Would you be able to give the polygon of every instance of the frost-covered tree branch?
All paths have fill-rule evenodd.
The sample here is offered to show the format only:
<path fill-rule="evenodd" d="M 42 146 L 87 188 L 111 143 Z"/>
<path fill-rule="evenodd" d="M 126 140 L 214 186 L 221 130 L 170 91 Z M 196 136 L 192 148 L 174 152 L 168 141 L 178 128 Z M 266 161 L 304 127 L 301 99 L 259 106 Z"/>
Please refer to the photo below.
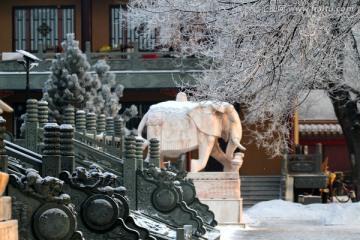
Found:
<path fill-rule="evenodd" d="M 208 99 L 240 103 L 243 108 L 245 118 L 243 122 L 246 127 L 252 126 L 256 128 L 246 129 L 245 133 L 252 135 L 257 143 L 266 147 L 273 154 L 280 154 L 284 144 L 289 138 L 290 119 L 298 103 L 302 102 L 307 93 L 313 89 L 324 89 L 327 93 L 350 88 L 355 93 L 360 90 L 359 81 L 354 81 L 359 72 L 359 55 L 356 43 L 358 36 L 357 25 L 360 20 L 359 7 L 360 1 L 352 0 L 301 0 L 297 1 L 287 0 L 270 1 L 262 0 L 196 0 L 192 1 L 178 0 L 132 0 L 128 7 L 128 13 L 136 26 L 146 22 L 144 31 L 150 31 L 155 28 L 159 30 L 160 44 L 174 47 L 181 57 L 194 56 L 203 59 L 204 73 L 196 77 L 196 84 L 191 86 L 182 85 L 195 100 Z"/>

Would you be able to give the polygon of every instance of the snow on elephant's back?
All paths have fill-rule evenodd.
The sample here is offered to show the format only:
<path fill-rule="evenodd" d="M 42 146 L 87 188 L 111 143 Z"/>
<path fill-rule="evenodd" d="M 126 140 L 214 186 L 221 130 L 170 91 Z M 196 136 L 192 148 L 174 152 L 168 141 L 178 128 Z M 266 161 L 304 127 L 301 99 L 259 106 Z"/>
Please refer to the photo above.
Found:
<path fill-rule="evenodd" d="M 198 104 L 200 103 L 192 102 L 184 102 L 174 101 L 170 100 L 172 101 L 167 101 L 152 105 L 150 108 L 150 111 L 159 111 L 168 113 L 172 112 L 176 112 L 179 113 L 182 111 L 183 113 L 187 113 L 188 111 L 193 109 L 200 105 Z"/>

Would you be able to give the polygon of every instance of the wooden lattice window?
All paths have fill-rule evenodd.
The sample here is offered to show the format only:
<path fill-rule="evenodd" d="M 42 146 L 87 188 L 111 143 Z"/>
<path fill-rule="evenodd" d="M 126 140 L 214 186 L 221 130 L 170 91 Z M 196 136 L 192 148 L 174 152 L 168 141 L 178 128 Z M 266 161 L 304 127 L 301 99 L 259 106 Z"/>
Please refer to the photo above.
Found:
<path fill-rule="evenodd" d="M 38 46 L 41 41 L 45 50 L 56 51 L 65 37 L 67 33 L 75 33 L 75 20 L 74 7 L 67 7 L 55 6 L 53 7 L 16 7 L 13 11 L 13 22 L 14 20 L 13 29 L 13 48 L 25 50 L 32 52 L 38 51 Z"/>
<path fill-rule="evenodd" d="M 147 51 L 150 50 L 154 50 L 158 44 L 158 31 L 155 29 L 150 32 L 152 33 L 142 33 L 140 28 L 133 25 L 129 16 L 126 16 L 126 5 L 120 5 L 122 6 L 116 5 L 118 6 L 111 6 L 110 11 L 111 38 L 110 40 L 112 47 L 125 46 L 129 46 L 133 45 L 137 43 L 139 51 L 143 50 Z"/>

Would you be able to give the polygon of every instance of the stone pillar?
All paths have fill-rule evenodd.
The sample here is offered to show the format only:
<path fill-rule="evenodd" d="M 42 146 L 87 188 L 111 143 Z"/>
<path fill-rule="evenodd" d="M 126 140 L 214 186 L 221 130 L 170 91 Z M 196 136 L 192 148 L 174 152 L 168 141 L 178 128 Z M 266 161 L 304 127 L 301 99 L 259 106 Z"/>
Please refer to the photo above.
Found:
<path fill-rule="evenodd" d="M 96 120 L 97 118 L 95 113 L 94 113 L 91 112 L 86 115 L 86 129 L 87 133 L 92 134 L 96 134 Z"/>
<path fill-rule="evenodd" d="M 57 123 L 49 123 L 44 126 L 44 141 L 43 154 L 42 175 L 43 177 L 48 176 L 58 177 L 61 170 L 60 146 L 60 129 Z"/>
<path fill-rule="evenodd" d="M 3 117 L 0 116 L 0 171 L 5 172 L 9 171 L 8 170 L 8 162 L 6 154 L 5 145 L 3 139 L 4 141 L 4 137 L 3 134 L 5 133 L 6 129 L 5 125 L 6 121 Z"/>
<path fill-rule="evenodd" d="M 78 132 L 84 133 L 86 130 L 86 114 L 84 110 L 78 110 L 76 113 L 76 117 L 75 115 L 76 121 L 75 126 L 75 130 Z"/>
<path fill-rule="evenodd" d="M 35 152 L 37 152 L 37 148 L 38 132 L 37 130 L 39 125 L 38 120 L 38 101 L 34 99 L 30 99 L 28 100 L 27 101 L 27 110 L 25 124 L 26 124 L 25 129 L 25 147 L 29 150 Z"/>
<path fill-rule="evenodd" d="M 137 195 L 136 190 L 136 171 L 137 167 L 135 149 L 135 143 L 136 145 L 135 137 L 132 135 L 125 137 L 125 154 L 123 170 L 124 182 L 124 186 L 126 189 L 127 195 L 130 201 L 130 209 L 135 210 L 137 209 L 136 199 Z"/>
<path fill-rule="evenodd" d="M 75 111 L 73 107 L 67 107 L 65 110 L 64 116 L 64 120 L 63 122 L 64 124 L 68 124 L 72 126 L 74 129 L 75 125 Z M 84 122 L 85 124 L 85 121 Z"/>
<path fill-rule="evenodd" d="M 322 163 L 323 159 L 322 154 L 322 145 L 323 144 L 319 143 L 316 145 L 315 160 L 316 164 L 315 165 L 316 169 L 316 173 L 322 173 Z"/>
<path fill-rule="evenodd" d="M 70 172 L 70 173 L 74 172 L 75 168 L 75 159 L 74 155 L 73 146 L 74 128 L 69 124 L 62 124 L 60 127 L 60 144 L 61 164 L 61 171 L 66 170 Z"/>
<path fill-rule="evenodd" d="M 137 165 L 137 169 L 141 170 L 142 172 L 143 168 L 143 153 L 142 149 L 143 141 L 144 140 L 136 138 L 136 155 Z"/>
<path fill-rule="evenodd" d="M 3 172 L 0 172 L 0 239 L 13 240 L 17 240 L 18 238 L 18 224 L 17 220 L 11 220 L 11 211 L 12 213 L 11 206 L 11 197 L 7 196 L 2 196 L 6 187 L 9 177 L 9 175 Z"/>
<path fill-rule="evenodd" d="M 106 129 L 106 118 L 105 114 L 102 114 L 98 115 L 96 128 L 97 134 L 104 133 Z"/>
<path fill-rule="evenodd" d="M 176 240 L 185 240 L 185 229 L 183 228 L 177 228 L 176 231 Z"/>
<path fill-rule="evenodd" d="M 123 152 L 124 146 L 124 137 L 125 133 L 124 128 L 124 120 L 122 118 L 118 117 L 116 119 L 115 117 L 114 123 L 115 137 L 119 139 L 118 149 L 119 147 L 121 151 L 122 152 Z"/>
<path fill-rule="evenodd" d="M 160 158 L 159 149 L 160 143 L 159 145 L 159 140 L 155 138 L 151 138 L 153 139 L 150 139 L 150 149 L 149 147 L 150 155 L 149 164 L 152 164 L 157 167 L 160 168 Z"/>
<path fill-rule="evenodd" d="M 42 128 L 48 123 L 48 115 L 49 117 L 48 110 L 48 102 L 46 101 L 39 101 L 38 104 L 38 117 L 39 127 Z"/>
<path fill-rule="evenodd" d="M 107 141 L 111 141 L 111 143 L 114 147 L 115 145 L 114 141 L 115 141 L 114 137 L 115 133 L 114 128 L 114 119 L 111 117 L 107 117 L 106 120 L 106 139 Z"/>

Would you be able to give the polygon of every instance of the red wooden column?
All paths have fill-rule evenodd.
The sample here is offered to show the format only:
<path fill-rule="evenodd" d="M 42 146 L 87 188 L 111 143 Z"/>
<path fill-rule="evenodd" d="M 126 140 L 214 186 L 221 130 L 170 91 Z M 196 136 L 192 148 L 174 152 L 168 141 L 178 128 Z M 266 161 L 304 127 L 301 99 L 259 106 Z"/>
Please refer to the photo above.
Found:
<path fill-rule="evenodd" d="M 86 42 L 91 42 L 92 30 L 92 13 L 91 15 L 92 9 L 92 0 L 81 0 L 81 47 L 82 51 L 85 52 Z"/>

